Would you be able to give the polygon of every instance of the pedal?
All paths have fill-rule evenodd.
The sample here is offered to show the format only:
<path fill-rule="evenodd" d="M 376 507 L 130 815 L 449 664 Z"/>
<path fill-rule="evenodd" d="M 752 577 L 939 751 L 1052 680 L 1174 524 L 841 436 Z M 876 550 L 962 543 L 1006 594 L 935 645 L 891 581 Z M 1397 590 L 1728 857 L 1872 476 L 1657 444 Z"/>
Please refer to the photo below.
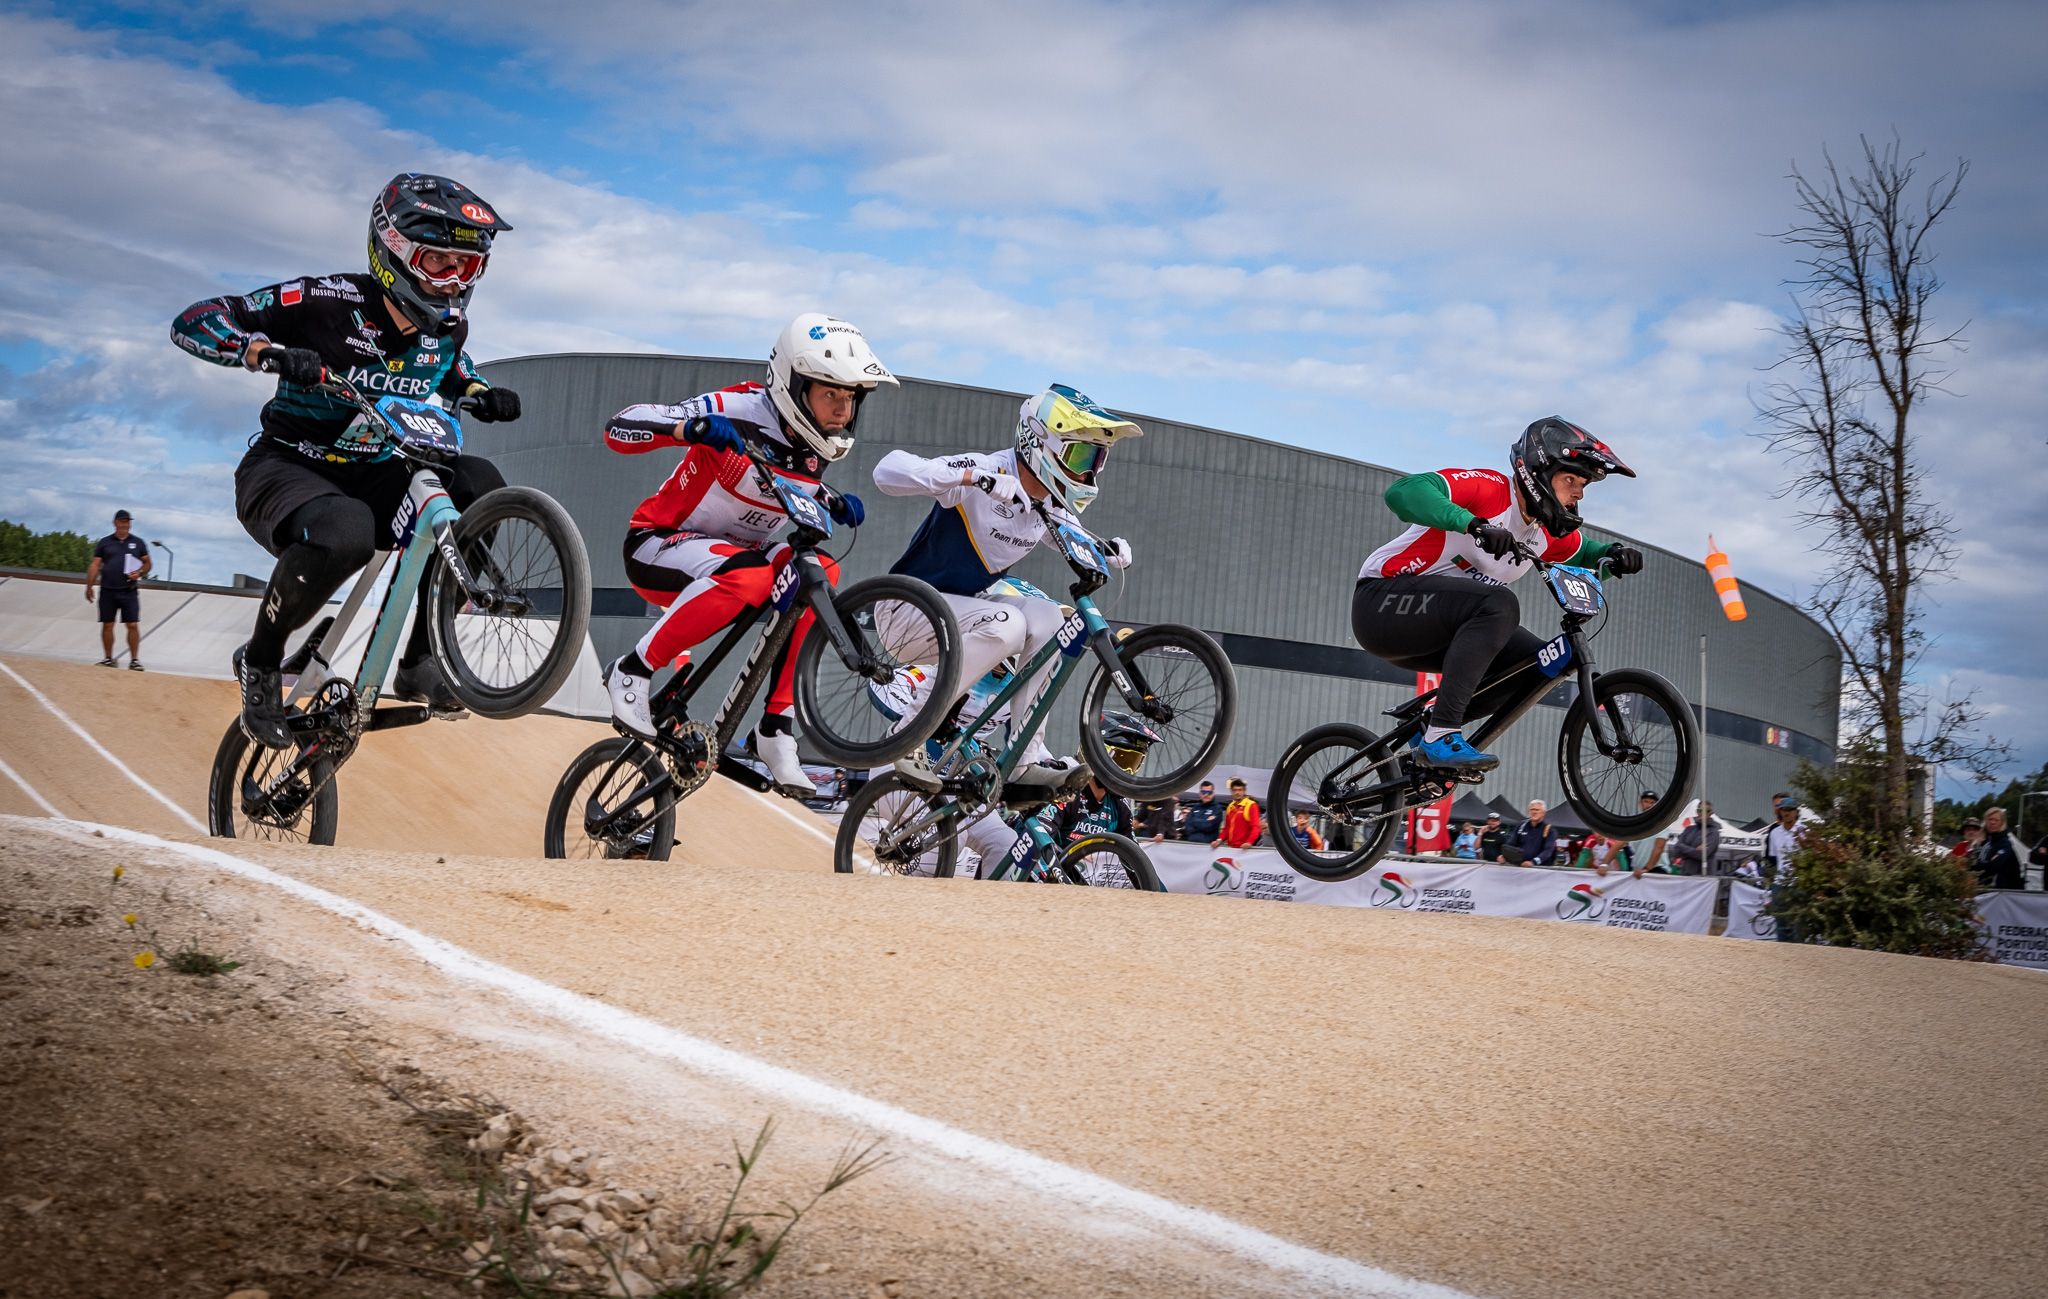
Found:
<path fill-rule="evenodd" d="M 280 669 L 281 675 L 287 678 L 295 678 L 303 673 L 318 653 L 325 638 L 333 627 L 334 617 L 328 616 L 321 620 L 298 649 L 283 662 Z"/>
<path fill-rule="evenodd" d="M 716 765 L 717 773 L 722 776 L 755 791 L 765 793 L 774 791 L 777 787 L 774 781 L 731 753 L 720 754 Z"/>

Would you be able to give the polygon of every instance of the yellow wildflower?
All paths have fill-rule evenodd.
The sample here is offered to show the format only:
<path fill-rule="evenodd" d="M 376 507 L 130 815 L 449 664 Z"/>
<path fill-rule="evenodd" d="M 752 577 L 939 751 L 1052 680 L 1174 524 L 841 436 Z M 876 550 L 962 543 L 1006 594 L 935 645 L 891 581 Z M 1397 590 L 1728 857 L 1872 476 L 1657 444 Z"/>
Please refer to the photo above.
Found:
<path fill-rule="evenodd" d="M 135 913 L 128 913 L 123 916 L 124 923 L 131 928 L 137 925 L 139 918 Z"/>
<path fill-rule="evenodd" d="M 144 951 L 134 956 L 133 963 L 137 969 L 149 969 L 156 961 L 156 954 L 152 951 Z"/>
<path fill-rule="evenodd" d="M 121 878 L 125 871 L 125 866 L 117 866 L 113 868 L 113 878 L 117 880 Z"/>

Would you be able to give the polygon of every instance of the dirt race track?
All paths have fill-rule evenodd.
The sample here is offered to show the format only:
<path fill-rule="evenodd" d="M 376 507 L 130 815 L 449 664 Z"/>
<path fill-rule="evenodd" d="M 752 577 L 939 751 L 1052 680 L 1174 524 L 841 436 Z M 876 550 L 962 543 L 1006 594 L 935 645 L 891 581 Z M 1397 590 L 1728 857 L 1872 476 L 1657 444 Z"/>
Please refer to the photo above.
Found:
<path fill-rule="evenodd" d="M 0 678 L 1 806 L 0 865 L 27 881 L 97 881 L 123 863 L 142 896 L 186 897 L 245 962 L 308 970 L 387 1047 L 613 1154 L 640 1183 L 684 1185 L 772 1113 L 789 1179 L 811 1177 L 852 1134 L 877 1132 L 898 1160 L 827 1201 L 765 1292 L 814 1296 L 1465 1294 L 1499 1296 L 2036 1296 L 2048 1271 L 2048 1184 L 2038 1159 L 2048 1095 L 2048 979 L 2026 970 L 1521 921 L 832 875 L 823 821 L 716 781 L 685 808 L 676 863 L 592 866 L 537 859 L 541 811 L 566 759 L 605 728 L 560 718 L 442 723 L 371 737 L 341 776 L 341 848 L 285 849 L 201 839 L 207 768 L 233 706 L 229 685 L 13 657 L 3 663 L 185 813 L 183 817 L 124 775 L 10 674 Z M 332 892 L 392 923 L 579 998 L 588 1014 L 420 957 L 422 949 L 286 891 L 294 883 Z M 18 1273 L 0 1259 L 0 1296 L 99 1292 Z M 147 832 L 173 845 L 104 839 L 41 817 L 59 815 Z M 33 979 L 20 935 L 0 926 L 0 976 Z M 193 859 L 178 843 L 230 850 L 247 868 Z M 160 1293 L 225 1294 L 233 1250 L 215 1279 Z M 63 1198 L 69 1188 L 7 1185 L 1 1191 Z"/>

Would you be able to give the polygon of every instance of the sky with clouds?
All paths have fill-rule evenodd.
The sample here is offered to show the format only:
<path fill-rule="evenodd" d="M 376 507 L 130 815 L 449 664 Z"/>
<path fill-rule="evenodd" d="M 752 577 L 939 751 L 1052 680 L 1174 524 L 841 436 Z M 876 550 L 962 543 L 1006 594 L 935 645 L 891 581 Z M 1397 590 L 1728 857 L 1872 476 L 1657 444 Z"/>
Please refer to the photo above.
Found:
<path fill-rule="evenodd" d="M 400 169 L 456 175 L 513 221 L 476 301 L 473 355 L 600 349 L 758 356 L 791 314 L 819 308 L 857 321 L 899 373 L 1016 390 L 1070 381 L 1114 406 L 1417 469 L 1494 462 L 1526 421 L 1559 412 L 1603 434 L 1643 475 L 1596 488 L 1593 518 L 1692 557 L 1714 531 L 1746 581 L 1800 599 L 1821 570 L 1775 491 L 1786 475 L 1756 440 L 1755 408 L 1796 261 L 1772 236 L 1795 217 L 1789 174 L 1896 132 L 1930 179 L 1967 157 L 1969 180 L 1939 237 L 1942 324 L 1966 327 L 1954 379 L 1921 423 L 1922 485 L 1956 514 L 1963 554 L 1955 579 L 1930 593 L 1925 681 L 1935 693 L 1975 688 L 2029 771 L 2048 756 L 2048 576 L 2041 522 L 2048 491 L 2048 66 L 2048 10 L 2036 3 L 1331 3 L 747 3 L 505 0 L 452 17 L 400 3 L 195 3 L 0 5 L 0 518 L 96 533 L 117 504 L 176 547 L 181 579 L 268 569 L 233 518 L 231 475 L 264 394 L 255 377 L 196 363 L 167 343 L 168 319 L 198 297 L 359 265 L 369 196 Z"/>

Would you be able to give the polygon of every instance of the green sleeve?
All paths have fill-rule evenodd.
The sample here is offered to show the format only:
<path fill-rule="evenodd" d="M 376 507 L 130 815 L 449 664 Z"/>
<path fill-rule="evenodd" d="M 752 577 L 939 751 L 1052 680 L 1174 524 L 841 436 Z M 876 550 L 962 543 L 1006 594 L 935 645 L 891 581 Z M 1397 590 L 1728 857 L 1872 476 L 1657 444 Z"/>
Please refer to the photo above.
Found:
<path fill-rule="evenodd" d="M 1451 501 L 1449 486 L 1441 475 L 1434 471 L 1401 477 L 1388 488 L 1384 499 L 1397 518 L 1404 522 L 1456 533 L 1464 533 L 1475 517 L 1473 513 Z"/>
<path fill-rule="evenodd" d="M 1583 538 L 1580 547 L 1566 563 L 1580 567 L 1592 567 L 1619 544 L 1612 542 L 1601 542 Z"/>

